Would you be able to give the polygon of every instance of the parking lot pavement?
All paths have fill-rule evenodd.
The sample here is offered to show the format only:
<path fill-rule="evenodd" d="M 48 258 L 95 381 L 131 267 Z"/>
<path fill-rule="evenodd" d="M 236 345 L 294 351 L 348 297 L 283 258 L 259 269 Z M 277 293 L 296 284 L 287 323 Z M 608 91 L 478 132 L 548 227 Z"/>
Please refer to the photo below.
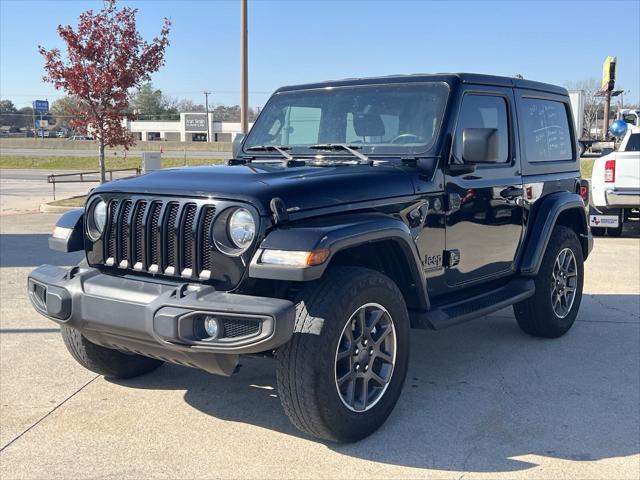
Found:
<path fill-rule="evenodd" d="M 38 214 L 4 217 L 0 221 L 0 478 L 59 478 L 63 477 L 152 478 L 419 478 L 639 478 L 640 472 L 640 241 L 637 228 L 624 238 L 596 238 L 593 254 L 586 264 L 585 295 L 576 326 L 564 337 L 556 340 L 535 339 L 520 333 L 510 309 L 442 332 L 413 331 L 410 370 L 402 397 L 386 425 L 371 437 L 351 446 L 320 443 L 300 435 L 287 421 L 277 398 L 272 360 L 247 360 L 238 375 L 226 379 L 183 367 L 167 365 L 148 375 L 128 381 L 108 381 L 78 367 L 65 350 L 56 325 L 33 313 L 25 294 L 25 276 L 38 263 L 73 264 L 79 256 L 54 255 L 45 249 L 46 237 L 57 216 Z"/>

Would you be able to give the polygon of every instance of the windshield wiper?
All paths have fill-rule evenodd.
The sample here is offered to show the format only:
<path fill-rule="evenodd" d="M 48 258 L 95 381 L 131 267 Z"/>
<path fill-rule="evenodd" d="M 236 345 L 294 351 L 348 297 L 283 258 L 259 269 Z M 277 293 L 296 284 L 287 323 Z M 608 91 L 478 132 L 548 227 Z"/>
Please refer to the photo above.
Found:
<path fill-rule="evenodd" d="M 288 161 L 293 160 L 294 157 L 285 150 L 291 148 L 285 146 L 267 145 L 257 145 L 250 147 L 246 148 L 247 151 L 275 151 L 279 153 Z"/>
<path fill-rule="evenodd" d="M 365 155 L 357 151 L 356 148 L 361 148 L 354 145 L 350 145 L 338 143 L 328 143 L 326 144 L 322 144 L 312 145 L 308 147 L 309 149 L 322 150 L 343 150 L 348 152 L 363 162 L 369 162 L 369 158 Z"/>

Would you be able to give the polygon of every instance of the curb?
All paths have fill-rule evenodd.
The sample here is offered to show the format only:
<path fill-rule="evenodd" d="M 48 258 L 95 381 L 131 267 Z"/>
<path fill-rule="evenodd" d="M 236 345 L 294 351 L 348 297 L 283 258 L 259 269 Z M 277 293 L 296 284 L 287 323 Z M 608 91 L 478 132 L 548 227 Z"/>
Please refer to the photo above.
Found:
<path fill-rule="evenodd" d="M 40 205 L 39 210 L 42 213 L 64 213 L 74 209 L 83 208 L 81 207 L 56 206 L 45 203 Z"/>

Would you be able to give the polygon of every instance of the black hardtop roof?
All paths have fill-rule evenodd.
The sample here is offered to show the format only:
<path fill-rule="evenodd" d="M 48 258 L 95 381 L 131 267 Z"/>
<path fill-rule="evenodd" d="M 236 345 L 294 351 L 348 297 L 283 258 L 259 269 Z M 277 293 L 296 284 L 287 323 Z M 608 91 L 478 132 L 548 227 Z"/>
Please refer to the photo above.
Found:
<path fill-rule="evenodd" d="M 281 92 L 314 89 L 332 87 L 403 83 L 414 83 L 440 81 L 446 82 L 451 84 L 456 83 L 511 87 L 541 91 L 563 95 L 568 95 L 567 90 L 560 86 L 518 78 L 472 73 L 441 73 L 437 74 L 424 74 L 394 75 L 364 78 L 354 78 L 296 85 L 280 87 L 275 93 Z"/>

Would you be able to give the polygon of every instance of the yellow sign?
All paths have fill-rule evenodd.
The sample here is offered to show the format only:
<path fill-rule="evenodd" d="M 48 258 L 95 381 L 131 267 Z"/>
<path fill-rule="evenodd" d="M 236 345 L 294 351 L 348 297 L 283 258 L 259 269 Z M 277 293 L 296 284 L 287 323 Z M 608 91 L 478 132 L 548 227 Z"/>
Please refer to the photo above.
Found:
<path fill-rule="evenodd" d="M 612 56 L 607 56 L 603 64 L 603 69 L 601 91 L 609 91 L 613 90 L 615 82 L 615 77 L 616 57 Z"/>

